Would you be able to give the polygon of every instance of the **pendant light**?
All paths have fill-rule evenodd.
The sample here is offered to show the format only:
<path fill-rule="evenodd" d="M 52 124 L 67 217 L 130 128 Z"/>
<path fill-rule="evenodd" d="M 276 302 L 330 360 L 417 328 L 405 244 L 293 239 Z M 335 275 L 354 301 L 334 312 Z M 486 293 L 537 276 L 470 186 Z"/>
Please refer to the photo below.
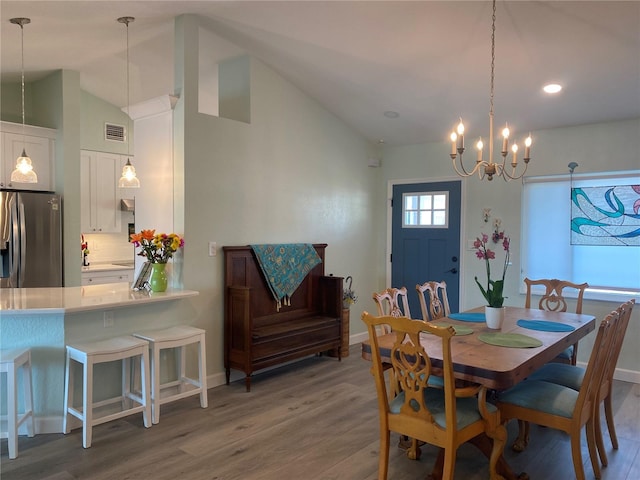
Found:
<path fill-rule="evenodd" d="M 37 183 L 38 181 L 36 172 L 33 169 L 32 161 L 26 152 L 25 131 L 25 106 L 24 93 L 25 89 L 24 72 L 24 26 L 32 21 L 28 18 L 19 17 L 10 19 L 10 22 L 20 26 L 21 30 L 21 90 L 22 112 L 22 123 L 23 145 L 22 154 L 16 159 L 16 167 L 11 174 L 11 182 L 26 183 Z"/>
<path fill-rule="evenodd" d="M 140 188 L 140 182 L 136 175 L 135 169 L 131 163 L 130 158 L 130 141 L 131 125 L 129 113 L 129 29 L 129 23 L 132 23 L 136 18 L 127 16 L 116 19 L 118 22 L 125 24 L 127 33 L 126 38 L 126 62 L 127 106 L 126 110 L 129 135 L 127 139 L 127 162 L 123 168 L 121 177 L 118 183 L 119 188 Z"/>

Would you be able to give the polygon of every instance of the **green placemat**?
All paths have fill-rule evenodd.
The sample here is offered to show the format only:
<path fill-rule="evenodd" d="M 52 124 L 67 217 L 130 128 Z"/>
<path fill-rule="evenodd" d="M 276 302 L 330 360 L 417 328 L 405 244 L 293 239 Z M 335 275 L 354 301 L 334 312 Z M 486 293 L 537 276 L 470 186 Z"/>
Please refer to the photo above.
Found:
<path fill-rule="evenodd" d="M 485 343 L 498 346 L 517 348 L 529 348 L 538 347 L 543 345 L 542 341 L 532 337 L 516 333 L 483 333 L 478 335 L 478 339 Z"/>
<path fill-rule="evenodd" d="M 456 336 L 469 335 L 473 333 L 473 329 L 467 326 L 459 325 L 455 325 L 445 322 L 434 322 L 431 324 L 440 327 L 447 327 L 451 326 L 454 327 Z"/>

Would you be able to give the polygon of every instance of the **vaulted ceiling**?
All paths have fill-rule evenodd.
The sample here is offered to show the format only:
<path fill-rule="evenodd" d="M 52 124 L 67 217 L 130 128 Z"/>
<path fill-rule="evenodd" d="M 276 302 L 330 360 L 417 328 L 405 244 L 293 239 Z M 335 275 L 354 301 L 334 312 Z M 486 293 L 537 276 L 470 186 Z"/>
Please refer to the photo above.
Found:
<path fill-rule="evenodd" d="M 1 29 L 1 73 L 3 83 L 20 80 L 20 28 L 8 22 L 11 17 L 29 17 L 32 23 L 24 27 L 26 81 L 36 80 L 59 68 L 80 71 L 81 88 L 115 105 L 126 106 L 126 31 L 116 18 L 127 15 L 137 18 L 129 27 L 131 81 L 130 100 L 132 104 L 174 92 L 173 59 L 174 17 L 184 13 L 201 14 L 206 29 L 229 42 L 210 52 L 213 59 L 244 51 L 262 60 L 373 142 L 383 139 L 389 146 L 444 140 L 459 116 L 463 116 L 469 133 L 486 136 L 488 128 L 491 21 L 491 1 L 17 1 L 0 1 Z M 496 8 L 495 115 L 498 126 L 506 121 L 518 132 L 640 117 L 640 1 L 499 1 Z M 554 97 L 543 93 L 541 87 L 547 82 L 561 83 L 565 89 Z M 398 118 L 388 118 L 384 112 L 398 112 Z"/>

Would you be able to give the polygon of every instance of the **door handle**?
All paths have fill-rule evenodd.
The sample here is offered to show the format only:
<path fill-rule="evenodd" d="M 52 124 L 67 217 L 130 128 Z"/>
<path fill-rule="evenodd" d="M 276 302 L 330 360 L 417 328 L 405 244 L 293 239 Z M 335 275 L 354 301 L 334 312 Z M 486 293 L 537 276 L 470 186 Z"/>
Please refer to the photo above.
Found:
<path fill-rule="evenodd" d="M 454 267 L 444 273 L 448 273 L 457 274 L 458 272 L 457 268 Z"/>

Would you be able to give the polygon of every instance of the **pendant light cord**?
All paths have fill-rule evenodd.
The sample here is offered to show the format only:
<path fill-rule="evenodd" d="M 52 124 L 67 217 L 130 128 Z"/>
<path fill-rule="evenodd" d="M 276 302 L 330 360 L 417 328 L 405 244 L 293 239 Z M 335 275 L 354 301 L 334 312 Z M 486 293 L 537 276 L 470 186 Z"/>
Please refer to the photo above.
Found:
<path fill-rule="evenodd" d="M 494 131 L 494 88 L 495 66 L 495 33 L 496 11 L 496 1 L 493 0 L 492 24 L 491 39 L 491 62 L 490 85 L 490 107 L 489 118 L 490 122 L 489 143 L 489 164 L 493 163 L 493 153 Z"/>
<path fill-rule="evenodd" d="M 126 102 L 127 124 L 128 129 L 127 142 L 127 156 L 130 157 L 130 145 L 131 127 L 129 111 L 130 99 L 130 91 L 129 74 L 130 76 L 129 67 L 129 26 L 130 20 L 128 19 L 124 22 L 126 26 L 126 83 L 127 97 Z"/>
<path fill-rule="evenodd" d="M 22 126 L 23 146 L 23 150 L 25 150 L 26 137 L 25 132 L 25 95 L 24 56 L 24 22 L 21 20 L 19 24 L 21 29 L 21 92 L 22 114 Z"/>

